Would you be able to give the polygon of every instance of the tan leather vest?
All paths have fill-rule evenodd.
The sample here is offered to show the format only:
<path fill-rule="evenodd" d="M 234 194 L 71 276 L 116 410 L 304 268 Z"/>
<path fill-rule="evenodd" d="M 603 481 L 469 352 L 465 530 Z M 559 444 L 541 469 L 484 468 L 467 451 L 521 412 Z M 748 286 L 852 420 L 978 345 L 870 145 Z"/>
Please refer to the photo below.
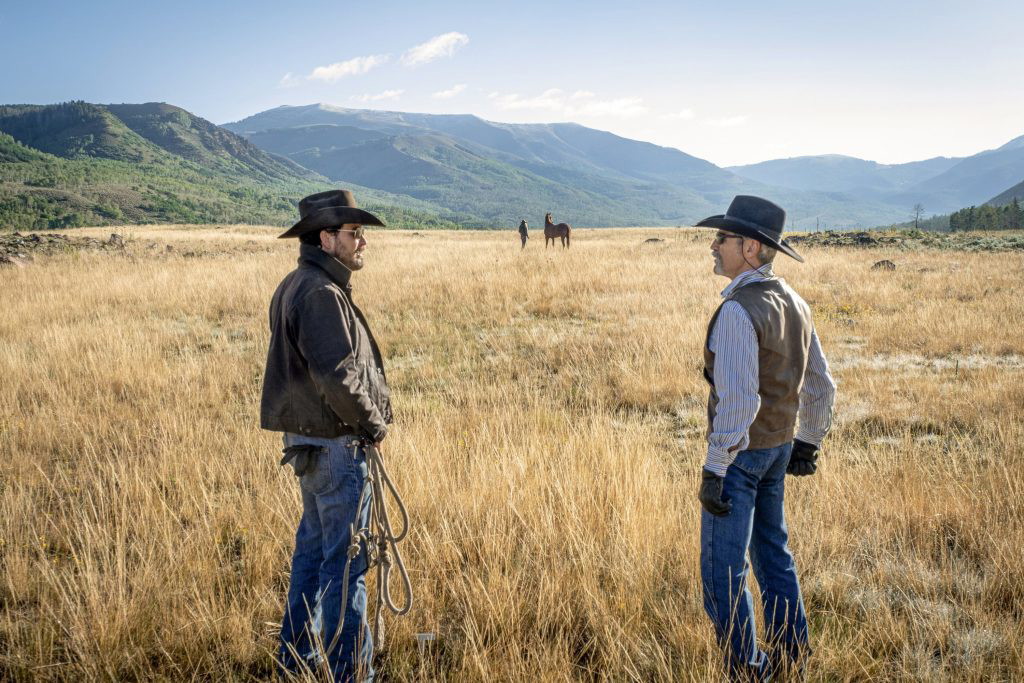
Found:
<path fill-rule="evenodd" d="M 772 448 L 793 440 L 799 405 L 799 395 L 806 368 L 812 330 L 812 319 L 809 307 L 799 295 L 777 277 L 750 283 L 735 289 L 723 302 L 734 301 L 740 304 L 750 318 L 757 336 L 760 408 L 750 428 L 748 449 Z M 721 310 L 719 305 L 709 324 L 704 345 L 704 375 L 711 386 L 708 403 L 708 435 L 712 430 L 718 399 L 713 382 L 715 355 L 709 349 L 710 336 Z"/>

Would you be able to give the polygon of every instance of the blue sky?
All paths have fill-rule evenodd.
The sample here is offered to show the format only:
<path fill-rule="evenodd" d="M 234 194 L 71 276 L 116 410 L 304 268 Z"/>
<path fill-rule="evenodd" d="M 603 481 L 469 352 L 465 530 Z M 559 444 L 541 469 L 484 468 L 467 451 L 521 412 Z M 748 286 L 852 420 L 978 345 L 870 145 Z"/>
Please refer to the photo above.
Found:
<path fill-rule="evenodd" d="M 667 146 L 725 165 L 808 154 L 840 153 L 888 163 L 973 154 L 1024 134 L 1024 39 L 1024 1 L 924 2 L 654 2 L 394 2 L 192 2 L 149 3 L 102 0 L 71 2 L 5 0 L 0 6 L 0 103 L 51 103 L 75 99 L 101 103 L 166 101 L 220 124 L 280 105 L 322 102 L 349 107 L 440 113 L 471 113 L 493 121 L 524 122 L 570 121 Z"/>

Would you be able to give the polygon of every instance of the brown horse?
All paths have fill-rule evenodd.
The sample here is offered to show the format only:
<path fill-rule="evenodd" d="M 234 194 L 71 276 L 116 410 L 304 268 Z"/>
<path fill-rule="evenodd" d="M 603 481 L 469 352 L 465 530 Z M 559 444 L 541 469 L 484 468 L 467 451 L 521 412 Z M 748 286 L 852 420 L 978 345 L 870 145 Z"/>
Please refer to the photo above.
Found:
<path fill-rule="evenodd" d="M 560 223 L 556 225 L 552 221 L 552 215 L 550 212 L 545 214 L 545 225 L 544 229 L 545 243 L 545 248 L 547 248 L 549 239 L 553 247 L 556 236 L 561 238 L 561 243 L 564 249 L 570 246 L 571 225 L 564 223 Z"/>

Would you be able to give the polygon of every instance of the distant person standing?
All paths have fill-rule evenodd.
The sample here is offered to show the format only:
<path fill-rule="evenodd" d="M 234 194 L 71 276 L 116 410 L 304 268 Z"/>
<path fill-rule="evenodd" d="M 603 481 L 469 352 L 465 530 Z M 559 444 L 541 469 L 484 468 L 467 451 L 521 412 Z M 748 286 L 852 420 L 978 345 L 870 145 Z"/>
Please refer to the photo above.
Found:
<path fill-rule="evenodd" d="M 819 447 L 830 427 L 836 388 L 812 323 L 811 310 L 801 297 L 772 271 L 772 262 L 779 250 L 800 262 L 804 261 L 782 238 L 786 212 L 772 202 L 753 196 L 736 196 L 725 214 L 709 217 L 696 225 L 719 229 L 711 244 L 715 273 L 732 280 L 721 293 L 724 300 L 710 320 L 703 350 L 705 377 L 709 384 L 707 453 L 698 497 L 704 509 L 701 519 L 701 572 L 706 612 L 712 620 L 731 680 L 765 680 L 791 674 L 802 676 L 804 660 L 811 651 L 806 616 L 793 557 L 789 549 L 783 502 L 786 474 L 801 476 L 815 474 Z M 758 646 L 752 599 L 748 586 L 747 551 L 761 590 L 766 632 L 766 652 Z"/>
<path fill-rule="evenodd" d="M 292 675 L 321 668 L 325 661 L 336 680 L 373 680 L 372 637 L 366 618 L 367 601 L 365 575 L 368 568 L 366 546 L 352 560 L 346 585 L 341 585 L 354 526 L 361 529 L 369 524 L 370 497 L 358 504 L 368 475 L 367 450 L 380 447 L 393 417 L 381 353 L 363 314 L 352 300 L 351 276 L 364 266 L 365 225 L 384 225 L 376 216 L 357 208 L 351 191 L 327 191 L 306 197 L 299 202 L 300 221 L 279 237 L 297 237 L 300 243 L 298 265 L 279 285 L 270 304 L 270 341 L 261 402 L 261 427 L 284 433 L 285 461 L 294 467 L 301 489 L 303 512 L 296 536 L 286 608 L 280 634 L 279 665 Z"/>
<path fill-rule="evenodd" d="M 518 230 L 521 240 L 521 249 L 524 249 L 526 245 L 529 238 L 528 231 L 528 227 L 527 222 L 522 218 L 518 228 Z"/>

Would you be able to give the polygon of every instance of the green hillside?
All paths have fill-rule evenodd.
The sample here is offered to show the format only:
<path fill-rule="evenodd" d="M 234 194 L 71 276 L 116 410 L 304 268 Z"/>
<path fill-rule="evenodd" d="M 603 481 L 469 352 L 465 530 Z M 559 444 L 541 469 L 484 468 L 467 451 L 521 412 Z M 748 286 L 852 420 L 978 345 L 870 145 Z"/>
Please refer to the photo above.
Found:
<path fill-rule="evenodd" d="M 0 130 L 8 134 L 23 145 L 63 158 L 94 158 L 143 163 L 150 163 L 161 156 L 161 150 L 134 132 L 103 107 L 83 102 L 73 102 L 54 106 L 0 106 Z"/>
<path fill-rule="evenodd" d="M 993 198 L 985 203 L 995 206 L 1004 206 L 1011 203 L 1016 200 L 1020 203 L 1024 203 L 1024 181 L 1021 181 Z"/>
<path fill-rule="evenodd" d="M 213 223 L 218 222 L 287 225 L 297 219 L 297 198 L 339 185 L 290 161 L 264 152 L 245 139 L 176 107 L 167 104 L 103 105 L 74 102 L 47 106 L 28 105 L 0 106 L 0 229 L 49 229 L 87 225 L 160 222 Z M 395 197 L 384 191 L 354 187 L 362 204 L 378 213 L 390 225 L 424 227 L 454 227 L 460 216 L 409 197 Z"/>

